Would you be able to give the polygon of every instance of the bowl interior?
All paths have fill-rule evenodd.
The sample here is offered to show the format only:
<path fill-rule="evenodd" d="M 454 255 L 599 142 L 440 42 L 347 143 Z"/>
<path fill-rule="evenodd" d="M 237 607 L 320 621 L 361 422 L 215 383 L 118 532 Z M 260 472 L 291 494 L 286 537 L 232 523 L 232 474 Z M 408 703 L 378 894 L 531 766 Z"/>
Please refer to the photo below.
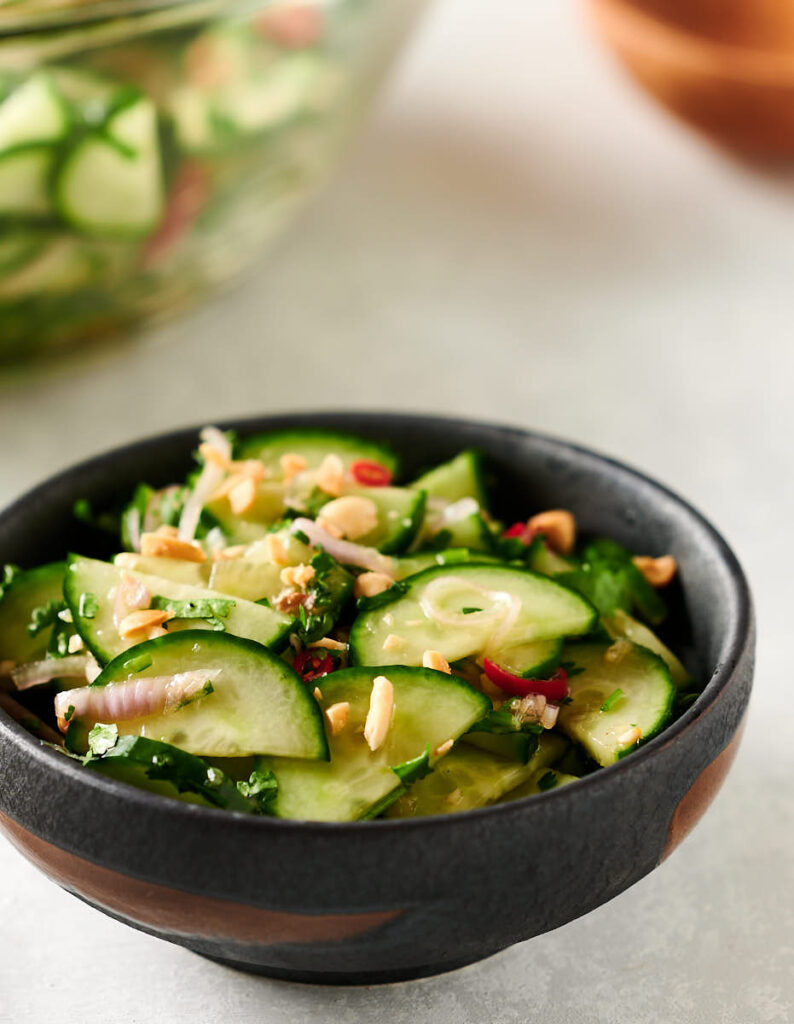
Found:
<path fill-rule="evenodd" d="M 788 51 L 794 48 L 794 5 L 782 0 L 698 0 L 629 0 L 632 5 L 645 13 L 694 35 L 725 44 L 768 51 Z"/>

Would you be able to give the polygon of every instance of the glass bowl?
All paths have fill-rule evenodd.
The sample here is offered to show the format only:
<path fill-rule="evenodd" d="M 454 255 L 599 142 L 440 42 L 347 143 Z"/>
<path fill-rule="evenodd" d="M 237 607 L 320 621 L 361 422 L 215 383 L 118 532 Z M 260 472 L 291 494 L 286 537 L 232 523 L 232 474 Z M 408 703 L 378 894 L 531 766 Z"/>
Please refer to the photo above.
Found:
<path fill-rule="evenodd" d="M 170 3 L 88 2 L 65 4 L 60 0 L 0 0 L 0 363 L 47 356 L 58 350 L 124 330 L 187 307 L 237 275 L 286 224 L 329 170 L 363 114 L 377 84 L 422 5 L 422 0 L 185 0 Z"/>

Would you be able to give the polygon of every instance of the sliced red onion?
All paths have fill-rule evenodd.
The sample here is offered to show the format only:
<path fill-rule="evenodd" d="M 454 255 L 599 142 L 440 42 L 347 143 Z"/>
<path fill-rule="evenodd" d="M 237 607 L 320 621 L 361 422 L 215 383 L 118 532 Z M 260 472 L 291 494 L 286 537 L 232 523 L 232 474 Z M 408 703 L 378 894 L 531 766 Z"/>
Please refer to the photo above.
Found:
<path fill-rule="evenodd" d="M 194 539 L 202 510 L 209 497 L 220 485 L 225 477 L 226 469 L 208 460 L 204 464 L 194 486 L 183 507 L 178 528 L 178 538 L 189 542 Z M 212 445 L 217 448 L 227 460 L 231 460 L 232 450 L 231 445 L 223 433 L 214 427 L 205 427 L 200 434 L 201 441 Z"/>
<path fill-rule="evenodd" d="M 88 655 L 72 655 L 61 658 L 49 658 L 21 665 L 13 669 L 10 674 L 17 690 L 21 691 L 50 681 L 57 678 L 66 678 L 85 677 L 89 662 Z"/>
<path fill-rule="evenodd" d="M 74 710 L 69 717 L 87 721 L 120 722 L 150 716 L 174 709 L 183 701 L 199 692 L 208 682 L 212 682 L 220 673 L 220 669 L 202 670 L 193 670 L 169 676 L 152 676 L 112 683 L 99 687 L 90 686 L 61 692 L 55 696 L 55 711 L 59 726 L 63 730 L 66 723 L 66 715 L 71 706 Z"/>
<path fill-rule="evenodd" d="M 322 547 L 325 551 L 339 562 L 346 565 L 353 565 L 376 572 L 380 572 L 394 579 L 395 571 L 393 560 L 372 548 L 336 538 L 311 519 L 301 517 L 294 520 L 291 526 L 291 533 L 301 532 L 306 535 L 313 546 Z"/>

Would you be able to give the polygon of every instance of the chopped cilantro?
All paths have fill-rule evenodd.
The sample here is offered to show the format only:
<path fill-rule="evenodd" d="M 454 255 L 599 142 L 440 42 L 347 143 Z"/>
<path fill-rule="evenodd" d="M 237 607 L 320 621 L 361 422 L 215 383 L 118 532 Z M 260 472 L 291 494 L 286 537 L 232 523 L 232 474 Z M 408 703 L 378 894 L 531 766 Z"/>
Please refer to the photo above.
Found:
<path fill-rule="evenodd" d="M 293 530 L 293 536 L 302 543 L 309 546 L 310 542 L 309 537 L 301 530 Z"/>
<path fill-rule="evenodd" d="M 243 780 L 237 782 L 237 788 L 243 796 L 253 799 L 261 812 L 265 813 L 270 802 L 276 797 L 278 790 L 277 780 L 273 772 L 267 769 L 255 768 L 247 781 Z"/>
<path fill-rule="evenodd" d="M 75 711 L 74 705 L 69 705 L 65 714 L 64 715 L 64 721 L 69 722 L 71 719 Z"/>
<path fill-rule="evenodd" d="M 257 604 L 266 607 L 271 607 L 270 601 L 267 597 L 263 597 L 255 602 Z"/>
<path fill-rule="evenodd" d="M 209 679 L 201 689 L 186 697 L 179 702 L 174 710 L 179 710 L 200 699 L 213 693 L 214 689 L 212 683 Z"/>
<path fill-rule="evenodd" d="M 78 607 L 78 613 L 82 618 L 91 619 L 95 617 L 99 607 L 99 603 L 95 595 L 89 592 L 84 592 L 80 595 Z"/>
<path fill-rule="evenodd" d="M 467 615 L 479 612 L 481 612 L 483 609 L 479 607 L 466 606 L 461 609 L 462 614 Z"/>
<path fill-rule="evenodd" d="M 31 619 L 27 626 L 27 632 L 29 636 L 35 637 L 45 629 L 53 625 L 57 620 L 59 612 L 65 609 L 66 606 L 64 600 L 49 600 L 44 604 L 34 608 L 31 613 Z"/>
<path fill-rule="evenodd" d="M 320 550 L 311 559 L 310 564 L 315 570 L 315 579 L 323 580 L 337 565 L 336 560 L 324 550 Z"/>
<path fill-rule="evenodd" d="M 117 724 L 96 723 L 88 734 L 88 746 L 89 750 L 84 760 L 85 765 L 95 757 L 100 757 L 106 753 L 115 746 L 119 736 Z"/>
<path fill-rule="evenodd" d="M 557 784 L 557 777 L 555 772 L 549 769 L 538 781 L 538 789 L 542 792 L 555 788 Z"/>
<path fill-rule="evenodd" d="M 308 625 L 308 616 L 304 605 L 302 603 L 298 608 L 298 614 L 299 620 L 303 629 L 306 630 Z"/>
<path fill-rule="evenodd" d="M 600 710 L 603 712 L 610 712 L 620 701 L 624 695 L 622 689 L 618 688 L 610 693 L 601 705 Z"/>
<path fill-rule="evenodd" d="M 224 631 L 226 627 L 222 620 L 229 615 L 236 602 L 230 599 L 214 598 L 191 600 L 177 600 L 158 595 L 152 598 L 151 607 L 154 609 L 172 612 L 176 619 L 202 619 L 208 622 L 214 630 Z"/>

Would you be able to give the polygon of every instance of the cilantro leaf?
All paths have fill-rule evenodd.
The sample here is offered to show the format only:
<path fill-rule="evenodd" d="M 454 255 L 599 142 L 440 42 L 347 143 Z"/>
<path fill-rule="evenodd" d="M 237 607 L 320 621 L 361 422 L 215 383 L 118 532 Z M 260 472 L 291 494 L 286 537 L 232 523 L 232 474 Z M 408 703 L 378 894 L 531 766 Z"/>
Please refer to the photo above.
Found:
<path fill-rule="evenodd" d="M 27 632 L 29 636 L 34 637 L 38 635 L 45 629 L 55 624 L 58 619 L 58 614 L 66 608 L 66 603 L 62 600 L 57 600 L 53 599 L 48 601 L 44 604 L 32 609 L 30 621 L 27 626 Z"/>
<path fill-rule="evenodd" d="M 176 706 L 175 710 L 179 710 L 198 700 L 215 692 L 211 681 L 207 680 L 203 687 L 199 690 L 182 699 Z"/>
<path fill-rule="evenodd" d="M 266 813 L 269 805 L 275 798 L 278 792 L 278 783 L 276 777 L 272 771 L 260 767 L 253 770 L 248 780 L 237 781 L 237 789 L 243 796 L 254 799 L 261 813 Z"/>
<path fill-rule="evenodd" d="M 466 615 L 481 612 L 483 609 L 479 607 L 466 606 L 461 609 L 462 614 Z"/>
<path fill-rule="evenodd" d="M 212 598 L 192 600 L 177 600 L 158 595 L 152 598 L 151 607 L 154 609 L 172 612 L 174 617 L 178 619 L 202 619 L 208 622 L 214 630 L 222 631 L 227 628 L 221 620 L 229 615 L 236 603 L 233 599 Z"/>
<path fill-rule="evenodd" d="M 108 752 L 117 743 L 119 736 L 118 727 L 114 724 L 96 723 L 88 734 L 88 752 L 84 760 L 86 764 L 95 757 L 100 757 Z"/>

